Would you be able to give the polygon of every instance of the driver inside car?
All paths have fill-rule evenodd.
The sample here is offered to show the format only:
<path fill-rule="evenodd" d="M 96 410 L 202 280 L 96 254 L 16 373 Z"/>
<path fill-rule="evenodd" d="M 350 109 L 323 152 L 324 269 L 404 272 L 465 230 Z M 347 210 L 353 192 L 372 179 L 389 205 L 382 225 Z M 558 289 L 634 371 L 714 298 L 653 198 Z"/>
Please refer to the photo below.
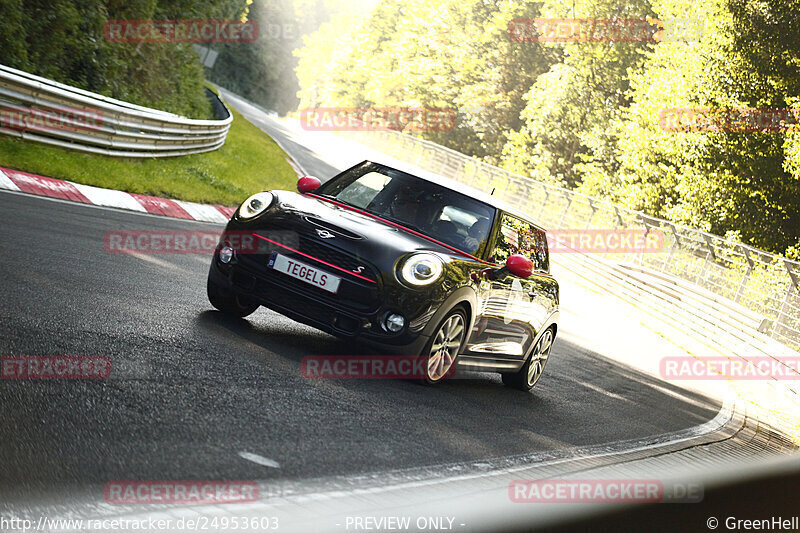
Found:
<path fill-rule="evenodd" d="M 415 190 L 407 187 L 403 187 L 398 190 L 387 209 L 386 214 L 397 221 L 408 224 L 416 229 L 424 229 L 431 213 L 427 212 L 422 204 L 426 196 L 424 191 Z"/>
<path fill-rule="evenodd" d="M 488 218 L 482 217 L 472 224 L 472 225 L 468 231 L 468 235 L 464 239 L 465 250 L 471 253 L 475 253 L 478 249 L 480 245 L 485 239 L 490 228 L 491 224 Z"/>

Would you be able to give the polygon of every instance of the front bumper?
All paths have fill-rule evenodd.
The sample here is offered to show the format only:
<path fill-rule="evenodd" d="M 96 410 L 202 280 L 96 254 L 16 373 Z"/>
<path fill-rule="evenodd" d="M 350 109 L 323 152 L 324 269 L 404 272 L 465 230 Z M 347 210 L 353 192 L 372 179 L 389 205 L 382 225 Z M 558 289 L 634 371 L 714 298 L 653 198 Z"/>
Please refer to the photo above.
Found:
<path fill-rule="evenodd" d="M 385 333 L 379 323 L 387 311 L 378 301 L 377 297 L 370 303 L 341 302 L 333 295 L 280 273 L 256 266 L 266 262 L 263 256 L 250 256 L 247 261 L 236 261 L 223 265 L 215 252 L 209 273 L 210 279 L 223 289 L 242 295 L 290 318 L 336 336 L 359 340 L 383 352 L 394 354 L 419 354 L 429 339 L 425 335 L 405 330 L 397 334 Z M 259 257 L 263 260 L 254 260 Z"/>

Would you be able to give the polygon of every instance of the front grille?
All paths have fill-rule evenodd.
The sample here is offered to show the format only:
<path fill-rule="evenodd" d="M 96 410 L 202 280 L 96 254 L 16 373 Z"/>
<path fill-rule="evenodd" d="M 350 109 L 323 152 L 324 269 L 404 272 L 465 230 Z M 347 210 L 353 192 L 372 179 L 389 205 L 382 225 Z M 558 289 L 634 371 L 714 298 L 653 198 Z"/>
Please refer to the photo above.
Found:
<path fill-rule="evenodd" d="M 317 322 L 330 325 L 336 316 L 336 312 L 331 306 L 326 305 L 317 298 L 311 298 L 297 295 L 297 293 L 286 289 L 290 284 L 264 286 L 263 282 L 258 285 L 259 292 L 268 295 L 269 299 L 284 307 L 287 307 L 304 316 Z"/>
<path fill-rule="evenodd" d="M 268 282 L 269 287 L 260 283 L 255 289 L 255 293 L 261 292 L 263 297 L 270 299 L 278 298 L 274 291 L 277 285 L 342 310 L 347 309 L 358 312 L 373 312 L 379 305 L 379 288 L 377 283 L 373 283 L 330 267 L 298 254 L 289 249 L 274 244 L 264 243 L 257 254 L 242 254 L 237 257 L 238 263 L 248 271 L 264 282 Z M 322 289 L 267 267 L 268 258 L 271 252 L 277 252 L 322 269 L 340 277 L 342 281 L 336 294 L 332 294 Z M 291 246 L 309 256 L 316 258 L 346 270 L 357 270 L 358 265 L 364 267 L 358 274 L 368 279 L 377 280 L 375 272 L 370 266 L 359 262 L 354 257 L 325 245 L 305 236 L 300 236 L 298 241 Z"/>
<path fill-rule="evenodd" d="M 268 257 L 257 255 L 243 255 L 238 261 L 239 269 L 234 269 L 237 277 L 233 281 L 240 287 L 251 291 L 254 296 L 289 303 L 294 298 L 284 296 L 290 292 L 304 296 L 320 303 L 330 305 L 335 308 L 357 312 L 374 312 L 380 305 L 377 285 L 347 275 L 340 272 L 342 280 L 335 295 L 322 289 L 267 267 Z M 289 253 L 288 255 L 310 264 L 308 259 Z M 323 265 L 320 267 L 330 272 L 334 272 Z M 256 278 L 256 283 L 254 288 L 251 278 Z M 245 272 L 238 272 L 241 268 Z"/>
<path fill-rule="evenodd" d="M 301 235 L 299 240 L 300 244 L 300 251 L 326 262 L 330 263 L 344 269 L 358 274 L 374 281 L 378 281 L 374 271 L 369 267 L 365 261 L 360 261 L 355 257 L 343 252 L 334 249 L 317 241 Z M 350 278 L 357 279 L 353 276 L 349 276 Z"/>

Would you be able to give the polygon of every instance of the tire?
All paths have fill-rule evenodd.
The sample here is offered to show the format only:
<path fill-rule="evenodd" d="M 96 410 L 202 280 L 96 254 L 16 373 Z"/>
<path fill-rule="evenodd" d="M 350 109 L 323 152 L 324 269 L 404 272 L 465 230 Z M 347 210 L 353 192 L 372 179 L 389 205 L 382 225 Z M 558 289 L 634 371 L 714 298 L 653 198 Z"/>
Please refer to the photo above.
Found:
<path fill-rule="evenodd" d="M 511 387 L 524 391 L 529 391 L 535 386 L 542 374 L 550 354 L 554 338 L 553 328 L 548 328 L 542 335 L 531 351 L 531 355 L 519 371 L 515 373 L 505 373 L 501 374 L 503 383 L 507 386 Z"/>
<path fill-rule="evenodd" d="M 260 306 L 258 303 L 248 302 L 244 298 L 232 293 L 226 291 L 216 283 L 209 278 L 207 284 L 207 290 L 208 298 L 213 307 L 226 314 L 242 318 L 251 314 L 257 310 Z"/>
<path fill-rule="evenodd" d="M 447 378 L 452 376 L 455 370 L 459 353 L 467 334 L 467 323 L 466 314 L 463 309 L 457 308 L 452 311 L 439 323 L 420 354 L 425 372 L 423 381 L 428 384 L 436 384 Z"/>

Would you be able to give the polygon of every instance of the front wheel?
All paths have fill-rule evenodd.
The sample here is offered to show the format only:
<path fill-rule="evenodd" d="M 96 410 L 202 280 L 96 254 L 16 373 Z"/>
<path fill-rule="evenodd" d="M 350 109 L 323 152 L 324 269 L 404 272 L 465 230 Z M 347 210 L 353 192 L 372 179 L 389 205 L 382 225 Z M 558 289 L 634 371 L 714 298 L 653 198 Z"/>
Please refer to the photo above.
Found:
<path fill-rule="evenodd" d="M 244 317 L 249 315 L 256 311 L 260 306 L 258 303 L 248 301 L 242 297 L 226 291 L 216 283 L 209 278 L 207 284 L 207 292 L 210 303 L 218 310 L 230 315 L 238 317 Z"/>
<path fill-rule="evenodd" d="M 532 350 L 529 358 L 518 372 L 513 374 L 505 373 L 501 375 L 504 384 L 511 387 L 524 391 L 530 391 L 540 378 L 543 372 L 551 351 L 554 336 L 552 328 L 548 328 L 542 335 L 537 343 Z"/>
<path fill-rule="evenodd" d="M 425 373 L 424 381 L 429 384 L 434 384 L 452 376 L 455 370 L 459 351 L 466 335 L 466 315 L 463 310 L 457 309 L 450 312 L 439 324 L 423 350 L 421 357 L 424 365 Z"/>

